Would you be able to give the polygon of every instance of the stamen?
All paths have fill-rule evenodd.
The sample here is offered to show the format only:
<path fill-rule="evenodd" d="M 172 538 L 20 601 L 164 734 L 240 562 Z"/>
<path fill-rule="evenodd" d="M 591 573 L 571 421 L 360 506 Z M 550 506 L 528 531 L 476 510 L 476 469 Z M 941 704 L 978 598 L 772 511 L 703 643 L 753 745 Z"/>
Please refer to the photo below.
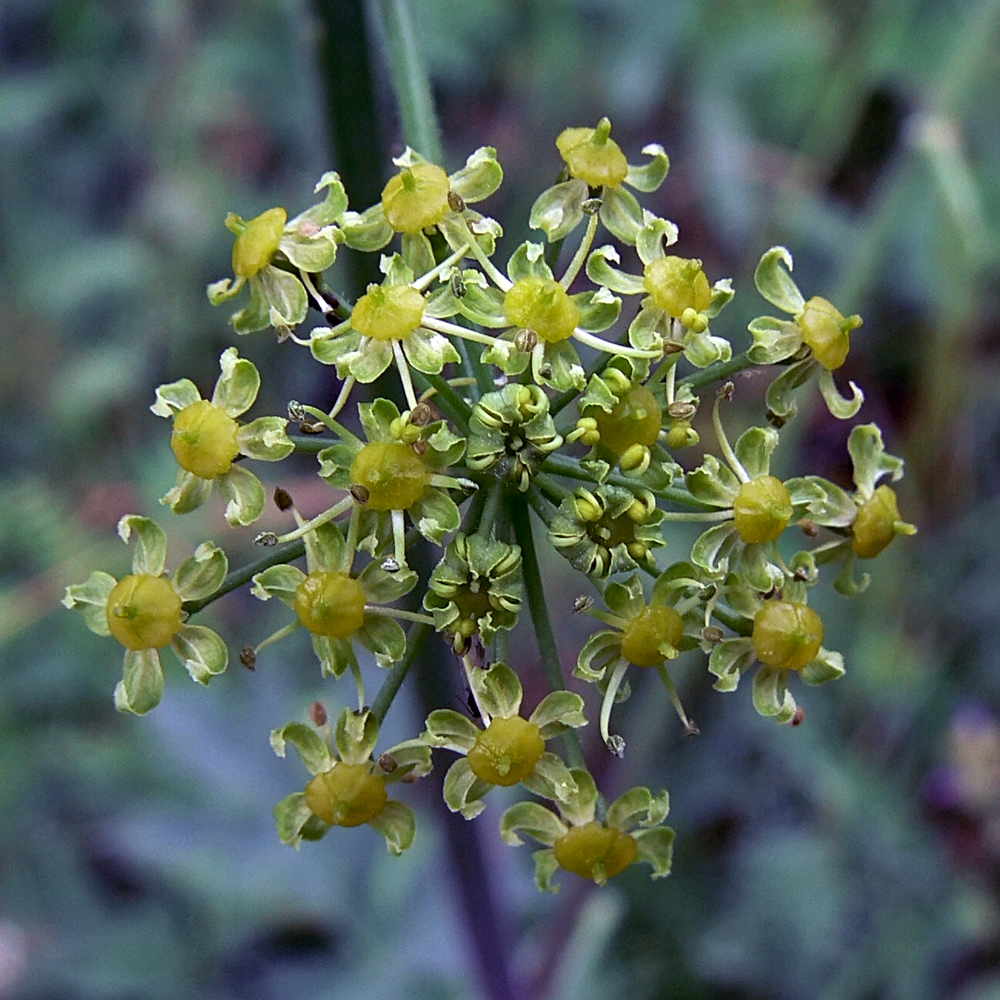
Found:
<path fill-rule="evenodd" d="M 601 735 L 605 743 L 617 756 L 621 756 L 624 749 L 624 741 L 621 737 L 613 738 L 609 732 L 609 723 L 612 706 L 628 667 L 628 661 L 620 655 L 616 662 L 601 705 L 599 726 Z"/>

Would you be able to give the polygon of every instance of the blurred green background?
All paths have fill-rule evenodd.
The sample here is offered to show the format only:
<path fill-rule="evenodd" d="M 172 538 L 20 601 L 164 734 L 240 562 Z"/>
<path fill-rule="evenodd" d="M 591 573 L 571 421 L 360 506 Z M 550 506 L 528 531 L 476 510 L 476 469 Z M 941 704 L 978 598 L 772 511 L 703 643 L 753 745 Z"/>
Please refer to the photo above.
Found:
<path fill-rule="evenodd" d="M 908 460 L 900 507 L 921 532 L 880 557 L 870 592 L 857 602 L 817 593 L 830 644 L 846 654 L 848 677 L 803 697 L 807 723 L 793 731 L 756 717 L 747 691 L 715 695 L 693 655 L 677 679 L 702 735 L 685 740 L 661 697 L 634 698 L 620 716 L 630 755 L 603 764 L 608 785 L 667 784 L 678 834 L 673 877 L 653 884 L 636 868 L 599 892 L 567 879 L 558 898 L 536 894 L 527 849 L 506 849 L 493 832 L 498 810 L 456 835 L 428 788 L 413 791 L 422 826 L 413 852 L 392 860 L 371 831 L 341 831 L 296 853 L 278 843 L 269 811 L 303 776 L 271 753 L 266 735 L 318 697 L 337 702 L 302 644 L 289 643 L 253 674 L 236 665 L 206 693 L 169 668 L 165 703 L 145 721 L 117 716 L 110 702 L 121 656 L 57 605 L 64 588 L 98 566 L 120 574 L 129 560 L 112 529 L 124 512 L 152 513 L 175 475 L 163 423 L 148 412 L 155 385 L 187 375 L 208 392 L 231 334 L 203 288 L 230 272 L 227 210 L 249 217 L 277 203 L 299 212 L 323 170 L 361 171 L 352 206 L 369 205 L 403 146 L 378 25 L 382 4 L 332 0 L 327 8 L 289 0 L 1 0 L 0 18 L 0 998 L 341 998 L 593 998 L 872 1000 L 1000 999 L 1000 352 L 997 228 L 1000 209 L 1000 3 L 983 0 L 476 0 L 413 0 L 417 36 L 434 82 L 449 170 L 481 144 L 496 146 L 508 179 L 486 210 L 506 223 L 506 250 L 524 239 L 530 202 L 556 175 L 555 134 L 607 114 L 630 160 L 650 141 L 667 147 L 672 172 L 649 206 L 681 226 L 681 253 L 703 257 L 710 276 L 732 275 L 738 292 L 724 329 L 741 350 L 747 319 L 767 310 L 752 288 L 754 262 L 774 242 L 792 248 L 799 285 L 865 317 L 846 371 L 868 395 L 860 418 L 880 423 L 888 450 Z M 238 344 L 265 375 L 258 414 L 329 390 L 329 375 L 263 333 Z M 783 435 L 784 474 L 810 470 L 844 482 L 847 429 L 810 408 Z M 215 505 L 170 524 L 173 565 L 205 537 L 216 537 L 236 563 L 251 552 L 252 528 L 233 535 Z M 268 633 L 271 610 L 235 594 L 208 615 L 237 648 Z M 388 717 L 388 739 L 408 737 L 420 726 L 416 703 L 402 699 Z M 282 466 L 283 484 L 308 497 L 314 465 Z M 760 420 L 758 379 L 738 382 L 746 420 Z M 552 563 L 553 595 L 580 587 L 561 563 Z M 567 631 L 561 648 L 569 664 L 579 640 Z M 339 271 L 344 289 L 364 277 Z"/>

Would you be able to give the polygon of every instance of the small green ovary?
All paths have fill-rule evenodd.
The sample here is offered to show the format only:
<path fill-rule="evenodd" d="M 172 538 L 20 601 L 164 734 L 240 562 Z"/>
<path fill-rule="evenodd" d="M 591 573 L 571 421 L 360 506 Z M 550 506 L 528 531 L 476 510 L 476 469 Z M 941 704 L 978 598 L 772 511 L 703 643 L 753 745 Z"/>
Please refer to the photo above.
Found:
<path fill-rule="evenodd" d="M 597 424 L 601 444 L 617 455 L 621 455 L 630 447 L 637 444 L 649 447 L 655 443 L 662 426 L 662 410 L 653 393 L 646 386 L 636 385 L 626 391 L 609 412 L 597 407 L 592 408 L 588 415 L 593 417 Z"/>
<path fill-rule="evenodd" d="M 362 447 L 353 460 L 350 470 L 351 483 L 364 487 L 368 494 L 367 505 L 375 510 L 407 510 L 420 499 L 430 480 L 431 472 L 410 446 L 398 441 L 380 441 L 370 443 Z"/>
<path fill-rule="evenodd" d="M 676 609 L 663 605 L 651 605 L 644 608 L 638 615 L 631 619 L 623 632 L 621 647 L 622 656 L 636 666 L 649 667 L 665 662 L 669 654 L 662 651 L 661 647 L 665 645 L 676 649 L 683 636 L 683 619 Z"/>
<path fill-rule="evenodd" d="M 237 276 L 246 279 L 254 276 L 269 264 L 282 239 L 287 218 L 285 208 L 277 207 L 266 211 L 248 222 L 245 229 L 236 238 L 232 253 L 232 261 L 234 272 Z"/>
<path fill-rule="evenodd" d="M 200 400 L 180 410 L 175 416 L 170 443 L 178 464 L 186 471 L 202 479 L 213 479 L 228 472 L 233 461 L 239 453 L 238 423 L 220 408 L 205 400 Z"/>
<path fill-rule="evenodd" d="M 701 314 L 711 304 L 712 292 L 700 260 L 666 256 L 652 261 L 646 265 L 644 273 L 644 287 L 653 300 L 654 305 L 663 310 L 671 317 L 680 318 L 688 308 Z"/>
<path fill-rule="evenodd" d="M 370 821 L 380 813 L 388 800 L 384 777 L 370 773 L 366 765 L 339 762 L 331 769 L 315 776 L 307 785 L 305 791 L 306 804 L 314 814 L 326 823 L 346 827 L 354 827 Z"/>
<path fill-rule="evenodd" d="M 166 645 L 182 626 L 181 599 L 167 578 L 146 574 L 125 576 L 111 591 L 106 606 L 107 623 L 112 636 L 128 649 L 136 650 L 162 647 Z"/>
<path fill-rule="evenodd" d="M 555 343 L 566 339 L 572 335 L 580 320 L 579 307 L 556 280 L 540 277 L 526 277 L 518 280 L 505 294 L 504 309 L 507 318 L 512 325 L 534 330 L 540 339 L 548 343 Z"/>
<path fill-rule="evenodd" d="M 351 325 L 360 335 L 381 341 L 398 341 L 404 339 L 420 326 L 423 318 L 425 300 L 418 290 L 408 285 L 373 285 L 368 286 L 367 292 L 356 302 L 351 318 Z"/>
<path fill-rule="evenodd" d="M 296 588 L 294 604 L 299 621 L 313 634 L 345 639 L 354 634 L 364 623 L 365 594 L 360 583 L 346 574 L 332 571 L 318 571 L 310 574 Z"/>
<path fill-rule="evenodd" d="M 620 873 L 635 861 L 638 853 L 638 845 L 631 835 L 603 825 L 595 820 L 585 825 L 572 827 L 554 845 L 556 860 L 563 869 L 600 884 Z"/>
<path fill-rule="evenodd" d="M 387 222 L 397 232 L 415 234 L 440 222 L 448 210 L 449 178 L 442 168 L 432 163 L 422 162 L 406 168 L 391 178 L 382 191 L 381 202 Z"/>
<path fill-rule="evenodd" d="M 818 614 L 803 603 L 783 601 L 769 601 L 755 614 L 751 639 L 756 655 L 761 662 L 780 669 L 800 671 L 816 657 L 821 647 L 824 632 L 822 620 Z"/>
<path fill-rule="evenodd" d="M 790 521 L 793 511 L 790 495 L 781 480 L 773 476 L 763 475 L 741 485 L 734 502 L 734 524 L 744 544 L 763 544 L 777 539 L 785 529 Z"/>
<path fill-rule="evenodd" d="M 469 764 L 473 772 L 480 780 L 494 785 L 511 786 L 528 777 L 534 770 L 546 746 L 537 725 L 517 716 L 507 718 L 494 718 L 488 727 L 479 734 L 473 747 L 468 754 Z"/>

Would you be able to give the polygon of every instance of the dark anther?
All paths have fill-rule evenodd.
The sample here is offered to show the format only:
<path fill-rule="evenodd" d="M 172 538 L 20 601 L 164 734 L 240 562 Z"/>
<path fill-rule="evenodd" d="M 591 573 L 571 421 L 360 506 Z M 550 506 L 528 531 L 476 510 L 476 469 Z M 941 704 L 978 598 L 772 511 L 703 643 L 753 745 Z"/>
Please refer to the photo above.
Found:
<path fill-rule="evenodd" d="M 256 662 L 256 653 L 252 647 L 247 646 L 241 649 L 239 656 L 240 663 L 249 670 L 254 670 Z"/>
<path fill-rule="evenodd" d="M 294 504 L 292 497 L 286 490 L 280 487 L 276 487 L 273 494 L 273 500 L 278 510 L 283 512 L 289 510 Z"/>
<path fill-rule="evenodd" d="M 325 705 L 319 701 L 313 701 L 310 707 L 310 715 L 314 726 L 319 727 L 327 725 L 328 721 L 328 714 Z"/>
<path fill-rule="evenodd" d="M 362 484 L 351 484 L 349 487 L 349 493 L 356 502 L 360 504 L 367 504 L 370 498 L 370 491 Z"/>
<path fill-rule="evenodd" d="M 448 194 L 448 202 L 449 206 L 453 211 L 458 212 L 464 211 L 466 206 L 463 198 L 457 192 L 450 190 Z"/>

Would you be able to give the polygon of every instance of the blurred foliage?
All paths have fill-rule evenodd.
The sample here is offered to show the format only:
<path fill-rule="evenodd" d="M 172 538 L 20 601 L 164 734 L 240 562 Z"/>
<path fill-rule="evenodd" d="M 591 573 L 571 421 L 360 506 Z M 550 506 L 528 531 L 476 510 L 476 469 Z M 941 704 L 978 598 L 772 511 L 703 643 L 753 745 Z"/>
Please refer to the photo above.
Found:
<path fill-rule="evenodd" d="M 5 480 L 0 488 L 0 789 L 0 996 L 31 998 L 378 996 L 416 998 L 629 996 L 694 1000 L 753 998 L 987 1000 L 1000 994 L 1000 510 L 997 220 L 1000 209 L 1000 3 L 983 0 L 758 0 L 740 6 L 716 0 L 422 0 L 412 5 L 439 102 L 450 168 L 484 142 L 496 146 L 508 175 L 492 213 L 525 219 L 533 192 L 559 169 L 553 139 L 561 128 L 610 116 L 625 150 L 662 141 L 674 165 L 653 209 L 680 224 L 682 245 L 743 290 L 726 317 L 736 330 L 757 309 L 749 275 L 761 251 L 776 242 L 794 249 L 797 279 L 865 317 L 850 363 L 891 450 L 909 461 L 900 504 L 922 534 L 889 554 L 863 606 L 831 598 L 821 612 L 849 663 L 847 681 L 809 696 L 805 726 L 776 729 L 753 716 L 744 694 L 710 698 L 694 657 L 677 681 L 703 735 L 683 740 L 661 693 L 629 702 L 630 759 L 604 763 L 606 781 L 626 787 L 630 768 L 661 768 L 679 835 L 673 878 L 654 885 L 630 872 L 602 893 L 568 885 L 556 900 L 535 898 L 526 853 L 484 840 L 477 870 L 463 869 L 426 809 L 417 851 L 393 860 L 362 833 L 298 855 L 276 842 L 268 810 L 289 788 L 262 734 L 322 689 L 295 657 L 253 675 L 235 666 L 210 702 L 172 677 L 165 705 L 146 722 L 117 717 L 108 697 L 118 660 L 53 605 L 86 564 L 121 570 L 128 556 L 111 531 L 121 513 L 149 510 L 173 478 L 162 426 L 148 411 L 154 385 L 190 372 L 208 389 L 228 334 L 202 290 L 229 270 L 228 210 L 249 216 L 276 203 L 303 208 L 321 171 L 340 166 L 327 135 L 315 16 L 304 2 L 4 0 L 0 7 L 0 440 Z M 266 373 L 262 413 L 312 389 L 273 344 L 257 338 L 239 345 Z M 496 899 L 508 945 L 488 959 L 454 901 L 463 882 Z M 814 467 L 845 483 L 845 431 L 815 412 L 797 442 Z M 383 60 L 374 76 L 384 118 L 370 133 L 394 153 L 401 147 Z M 214 610 L 230 636 L 266 627 L 236 594 Z M 182 522 L 176 544 L 188 547 L 219 527 L 217 510 Z M 737 389 L 743 405 L 758 406 L 760 387 L 749 377 Z M 316 479 L 305 462 L 296 495 Z M 554 596 L 567 577 L 551 566 Z M 580 637 L 560 635 L 567 658 Z"/>

